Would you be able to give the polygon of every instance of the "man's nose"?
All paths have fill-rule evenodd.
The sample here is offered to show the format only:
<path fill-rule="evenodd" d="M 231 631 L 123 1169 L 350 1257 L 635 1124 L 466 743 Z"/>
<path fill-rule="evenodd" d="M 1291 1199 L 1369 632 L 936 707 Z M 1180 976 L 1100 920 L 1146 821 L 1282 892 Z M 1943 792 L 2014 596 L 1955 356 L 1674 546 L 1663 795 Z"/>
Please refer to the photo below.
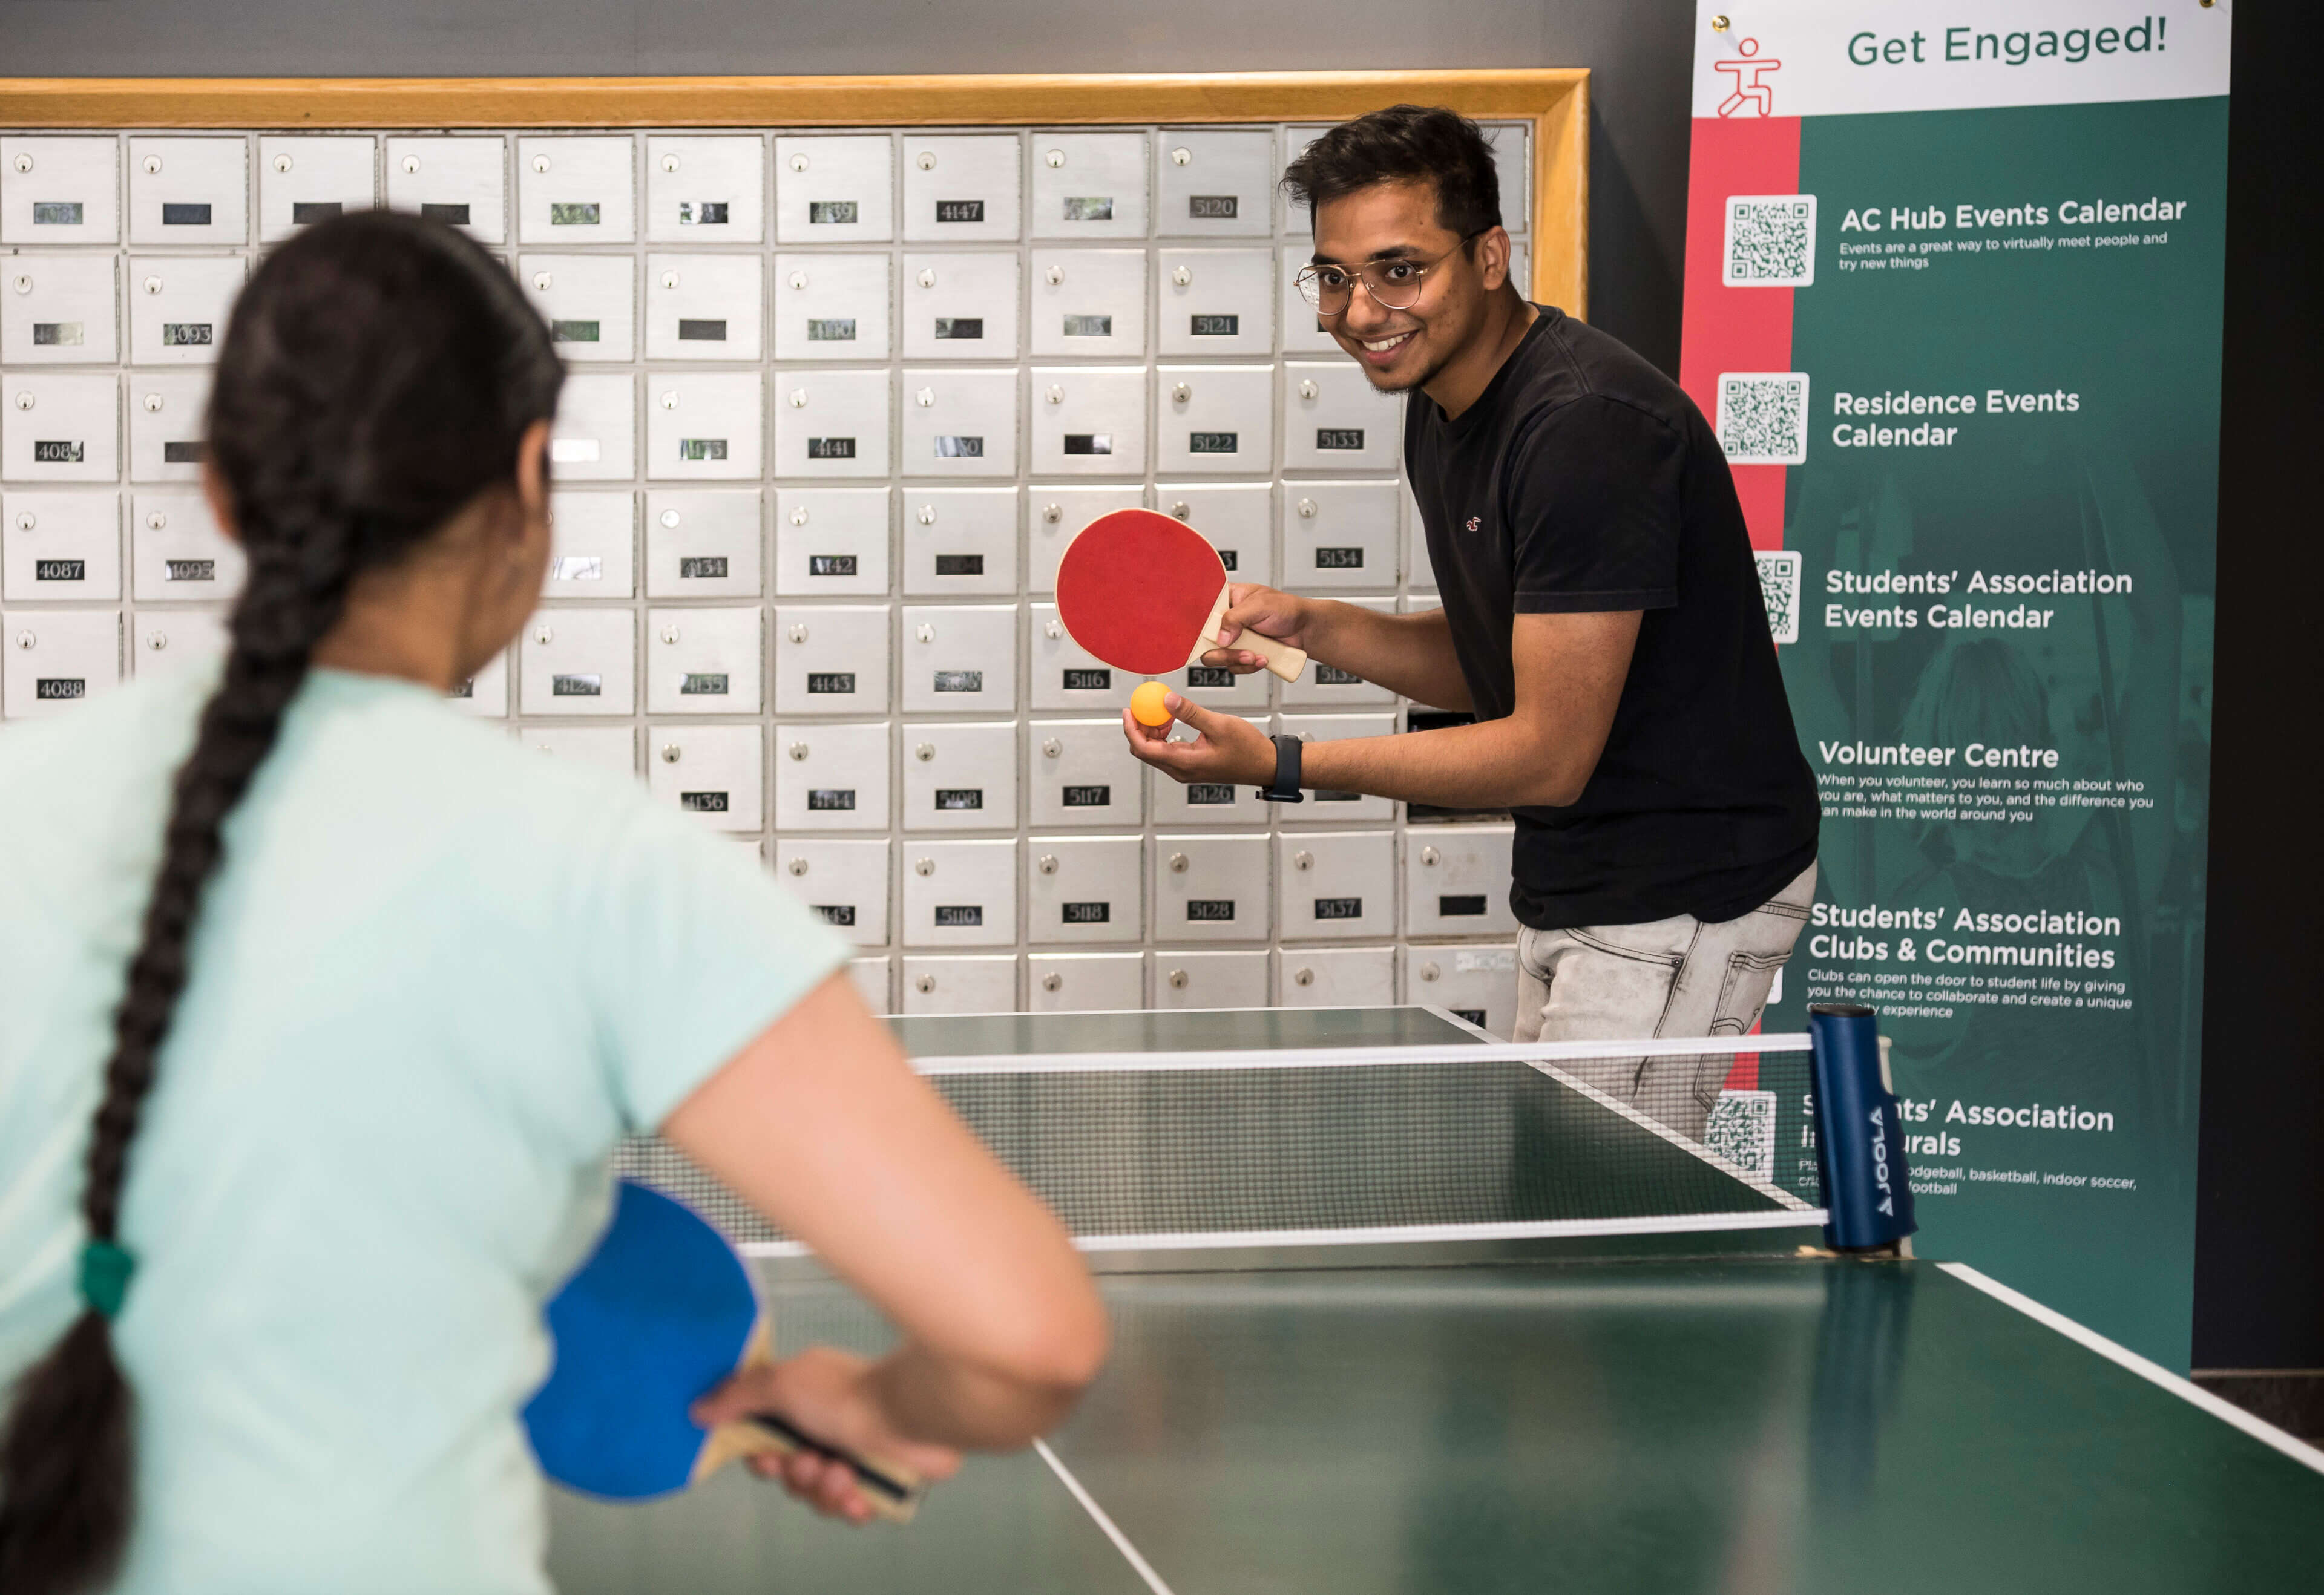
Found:
<path fill-rule="evenodd" d="M 1350 336 L 1362 337 L 1383 327 L 1391 314 L 1361 284 L 1353 287 L 1349 306 L 1342 318 L 1343 325 Z"/>

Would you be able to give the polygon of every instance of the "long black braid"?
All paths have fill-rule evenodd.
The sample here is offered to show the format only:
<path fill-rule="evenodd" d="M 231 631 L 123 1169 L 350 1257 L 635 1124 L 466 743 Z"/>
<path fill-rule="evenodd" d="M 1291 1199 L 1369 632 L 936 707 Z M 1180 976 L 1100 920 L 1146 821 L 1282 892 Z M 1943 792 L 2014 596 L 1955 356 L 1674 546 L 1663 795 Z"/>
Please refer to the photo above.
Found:
<path fill-rule="evenodd" d="M 453 229 L 407 216 L 370 211 L 322 223 L 278 248 L 259 266 L 238 300 L 220 352 L 207 424 L 207 455 L 224 486 L 248 562 L 248 580 L 229 621 L 229 652 L 173 788 L 162 853 L 118 1010 L 86 1163 L 80 1314 L 18 1385 L 0 1442 L 0 1590 L 10 1595 L 73 1595 L 116 1571 L 133 1516 L 132 1396 L 110 1333 L 132 1267 L 118 1228 L 129 1152 L 188 973 L 191 937 L 204 893 L 224 854 L 223 827 L 270 752 L 318 645 L 339 621 L 357 575 L 398 561 L 483 493 L 512 488 L 519 443 L 529 426 L 552 414 L 563 374 L 546 330 L 503 266 Z"/>

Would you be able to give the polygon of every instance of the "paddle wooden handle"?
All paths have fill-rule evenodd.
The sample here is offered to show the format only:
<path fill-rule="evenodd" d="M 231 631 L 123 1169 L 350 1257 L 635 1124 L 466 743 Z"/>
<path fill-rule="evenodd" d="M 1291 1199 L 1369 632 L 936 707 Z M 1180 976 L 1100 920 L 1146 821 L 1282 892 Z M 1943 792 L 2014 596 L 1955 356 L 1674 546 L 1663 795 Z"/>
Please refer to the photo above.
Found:
<path fill-rule="evenodd" d="M 1202 655 L 1216 648 L 1226 647 L 1255 653 L 1262 659 L 1268 669 L 1286 682 L 1297 679 L 1308 660 L 1306 651 L 1245 627 L 1231 645 L 1220 644 L 1217 639 L 1227 606 L 1227 590 L 1222 587 L 1189 662 L 1199 662 Z"/>

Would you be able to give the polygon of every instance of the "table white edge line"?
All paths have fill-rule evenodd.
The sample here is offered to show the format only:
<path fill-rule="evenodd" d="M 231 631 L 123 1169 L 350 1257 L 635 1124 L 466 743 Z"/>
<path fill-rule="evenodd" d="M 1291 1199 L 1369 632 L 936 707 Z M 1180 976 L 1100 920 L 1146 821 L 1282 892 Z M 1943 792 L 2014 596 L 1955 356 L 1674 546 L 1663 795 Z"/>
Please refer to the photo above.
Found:
<path fill-rule="evenodd" d="M 1155 1595 L 1173 1595 L 1173 1591 L 1080 1481 L 1065 1466 L 1044 1439 L 1036 1438 L 1033 1447 Z"/>
<path fill-rule="evenodd" d="M 2058 1312 L 1963 1263 L 1947 1262 L 1937 1265 L 1943 1271 L 2204 1411 L 2311 1470 L 2324 1474 L 2324 1451 L 2292 1435 Z"/>
<path fill-rule="evenodd" d="M 1810 1204 L 1766 1178 L 1720 1156 L 1703 1144 L 1692 1139 L 1550 1063 L 1544 1061 L 1532 1064 L 1536 1070 L 1644 1129 L 1792 1212 L 1803 1213 L 1810 1211 Z"/>
<path fill-rule="evenodd" d="M 1551 1062 L 1615 1057 L 1730 1056 L 1811 1052 L 1812 1041 L 1803 1032 L 1738 1037 L 1617 1038 L 1602 1041 L 1541 1043 L 1439 1043 L 1387 1046 L 1250 1048 L 923 1056 L 912 1058 L 912 1067 L 921 1074 L 1146 1072 L 1261 1068 L 1350 1067 L 1462 1062 Z"/>
<path fill-rule="evenodd" d="M 1821 1209 L 1714 1214 L 1687 1214 L 1618 1219 L 1529 1221 L 1317 1230 L 1167 1232 L 1076 1236 L 1074 1245 L 1083 1251 L 1231 1250 L 1258 1248 L 1579 1238 L 1807 1228 L 1826 1224 L 1829 1214 Z M 743 1242 L 736 1248 L 746 1258 L 793 1258 L 812 1255 L 803 1243 L 792 1240 Z"/>

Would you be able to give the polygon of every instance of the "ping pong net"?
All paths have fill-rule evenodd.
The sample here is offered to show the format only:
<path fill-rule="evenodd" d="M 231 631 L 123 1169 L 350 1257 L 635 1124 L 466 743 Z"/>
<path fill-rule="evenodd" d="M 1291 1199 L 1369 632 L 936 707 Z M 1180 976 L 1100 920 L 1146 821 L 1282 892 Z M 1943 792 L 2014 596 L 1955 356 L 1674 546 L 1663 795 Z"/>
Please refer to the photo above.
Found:
<path fill-rule="evenodd" d="M 1444 1242 L 1555 1242 L 1598 1256 L 1696 1250 L 1790 1251 L 1824 1223 L 1811 1114 L 1810 1037 L 1787 1035 L 1688 1040 L 927 1057 L 914 1064 L 988 1147 L 1056 1212 L 1088 1252 L 1175 1252 Z M 649 1136 L 624 1143 L 616 1167 L 693 1205 L 748 1253 L 777 1257 L 804 1250 L 668 1143 Z"/>

